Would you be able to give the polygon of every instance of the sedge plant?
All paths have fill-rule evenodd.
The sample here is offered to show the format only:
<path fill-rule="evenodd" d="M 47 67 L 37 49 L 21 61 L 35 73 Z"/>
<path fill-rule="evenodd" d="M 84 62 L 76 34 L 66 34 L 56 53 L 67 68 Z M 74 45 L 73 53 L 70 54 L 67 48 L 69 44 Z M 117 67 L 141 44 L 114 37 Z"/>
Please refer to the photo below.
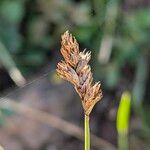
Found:
<path fill-rule="evenodd" d="M 93 78 L 90 65 L 88 64 L 90 60 L 91 56 L 91 53 L 84 50 L 85 51 L 80 52 L 79 47 L 79 45 L 74 37 L 67 31 L 62 35 L 61 46 L 61 50 L 60 48 L 61 53 L 64 58 L 65 59 L 58 63 L 56 71 L 60 77 L 72 83 L 73 84 L 76 91 L 79 95 L 81 100 L 84 112 L 84 144 L 85 150 L 90 150 L 90 126 L 89 122 L 90 118 L 90 114 L 93 108 L 97 102 L 101 100 L 102 96 L 102 93 L 101 86 L 100 82 L 95 82 L 97 83 L 93 84 Z"/>

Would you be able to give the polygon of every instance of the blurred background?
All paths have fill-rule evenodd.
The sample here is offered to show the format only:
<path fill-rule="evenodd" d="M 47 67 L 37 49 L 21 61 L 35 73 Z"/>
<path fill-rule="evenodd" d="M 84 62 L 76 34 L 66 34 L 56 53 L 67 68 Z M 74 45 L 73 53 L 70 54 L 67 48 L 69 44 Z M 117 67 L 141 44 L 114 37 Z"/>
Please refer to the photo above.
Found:
<path fill-rule="evenodd" d="M 60 0 L 0 0 L 0 97 L 0 145 L 6 150 L 83 150 L 83 112 L 79 98 L 72 86 L 67 82 L 62 80 L 57 76 L 55 71 L 57 63 L 62 59 L 60 52 L 60 41 L 62 33 L 68 30 L 74 35 L 80 44 L 80 50 L 86 48 L 92 52 L 92 58 L 90 63 L 95 81 L 101 80 L 103 95 L 102 101 L 97 104 L 91 115 L 92 150 L 100 150 L 98 149 L 112 150 L 116 148 L 120 149 L 121 145 L 126 145 L 127 149 L 146 150 L 150 150 L 150 57 L 150 1 L 148 0 Z M 129 104 L 125 102 L 121 108 L 119 104 L 122 99 L 125 99 L 131 103 L 131 108 L 126 106 Z M 130 96 L 121 99 L 122 94 L 128 91 Z M 127 143 L 119 142 L 122 134 Z M 116 119 L 122 111 L 121 119 Z M 121 125 L 117 125 L 119 121 Z"/>

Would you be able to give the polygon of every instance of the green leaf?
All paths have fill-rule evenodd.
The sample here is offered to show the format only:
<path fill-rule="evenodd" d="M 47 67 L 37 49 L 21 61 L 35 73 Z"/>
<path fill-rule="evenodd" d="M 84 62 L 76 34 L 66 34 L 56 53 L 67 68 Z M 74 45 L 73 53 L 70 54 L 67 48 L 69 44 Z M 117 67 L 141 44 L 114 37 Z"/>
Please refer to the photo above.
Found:
<path fill-rule="evenodd" d="M 4 18 L 5 18 L 9 21 L 13 23 L 17 23 L 20 22 L 21 18 L 22 19 L 24 13 L 23 4 L 21 0 L 19 1 L 13 1 L 15 0 L 11 1 L 6 0 L 4 1 L 3 1 L 1 5 L 0 12 L 3 17 Z"/>
<path fill-rule="evenodd" d="M 117 114 L 117 130 L 119 134 L 126 134 L 128 131 L 129 119 L 130 113 L 131 101 L 131 97 L 130 93 L 126 91 L 126 92 L 123 93 L 121 98 Z"/>

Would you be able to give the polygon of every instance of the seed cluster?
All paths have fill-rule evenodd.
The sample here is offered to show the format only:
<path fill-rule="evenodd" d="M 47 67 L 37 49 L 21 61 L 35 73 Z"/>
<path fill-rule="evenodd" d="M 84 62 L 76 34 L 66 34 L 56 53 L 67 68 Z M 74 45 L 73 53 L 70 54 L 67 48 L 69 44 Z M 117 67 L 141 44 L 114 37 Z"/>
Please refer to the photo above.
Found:
<path fill-rule="evenodd" d="M 59 76 L 64 79 L 72 83 L 74 86 L 81 99 L 85 115 L 89 115 L 91 112 L 94 106 L 102 97 L 102 92 L 100 86 L 101 86 L 100 82 L 98 82 L 93 85 L 92 82 L 93 82 L 93 78 L 90 65 L 88 64 L 91 58 L 91 54 L 90 52 L 86 52 L 85 50 L 82 52 L 79 51 L 79 45 L 74 37 L 67 31 L 62 35 L 61 48 L 61 54 L 63 55 L 64 59 L 64 61 L 59 62 L 56 70 Z"/>

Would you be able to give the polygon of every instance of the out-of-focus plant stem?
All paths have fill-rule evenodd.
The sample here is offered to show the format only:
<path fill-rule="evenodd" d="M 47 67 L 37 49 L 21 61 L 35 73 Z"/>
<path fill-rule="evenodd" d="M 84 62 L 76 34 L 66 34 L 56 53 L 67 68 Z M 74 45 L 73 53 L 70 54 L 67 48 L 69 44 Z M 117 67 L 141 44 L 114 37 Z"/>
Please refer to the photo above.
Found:
<path fill-rule="evenodd" d="M 84 133 L 85 135 L 84 140 L 85 138 L 84 145 L 85 143 L 84 147 L 85 145 L 85 150 L 90 150 L 90 129 L 89 120 L 89 116 L 85 115 L 84 120 Z"/>
<path fill-rule="evenodd" d="M 108 62 L 110 57 L 113 44 L 114 34 L 114 33 L 116 26 L 116 20 L 118 15 L 119 9 L 119 0 L 110 0 L 110 2 L 109 0 L 106 8 L 106 12 L 104 20 L 104 34 L 101 41 L 101 46 L 100 46 L 98 58 L 100 62 L 104 64 Z"/>
<path fill-rule="evenodd" d="M 128 144 L 129 146 L 128 141 L 128 136 L 125 134 L 119 134 L 118 137 L 118 150 L 129 150 Z"/>
<path fill-rule="evenodd" d="M 150 133 L 150 128 L 148 124 L 146 116 L 148 116 L 145 113 L 143 104 L 144 96 L 146 88 L 146 84 L 148 73 L 148 61 L 146 55 L 144 58 L 144 55 L 140 55 L 140 58 L 138 60 L 137 67 L 136 71 L 134 84 L 133 87 L 133 104 L 134 110 L 139 117 L 140 115 L 140 117 L 142 121 L 144 134 L 145 138 L 148 134 L 148 138 Z"/>
<path fill-rule="evenodd" d="M 26 82 L 25 78 L 23 76 L 18 68 L 17 68 L 15 63 L 7 50 L 3 43 L 0 41 L 0 61 L 4 67 L 5 67 L 8 72 L 10 76 L 17 86 L 23 86 Z"/>
<path fill-rule="evenodd" d="M 128 136 L 128 132 L 129 118 L 130 114 L 131 100 L 131 96 L 129 92 L 123 92 L 120 102 L 117 115 L 117 124 L 118 140 L 118 150 L 127 150 L 129 149 Z"/>
<path fill-rule="evenodd" d="M 133 89 L 133 105 L 135 110 L 139 115 L 139 110 L 141 110 L 142 103 L 144 96 L 146 86 L 146 82 L 148 71 L 148 63 L 146 58 L 142 55 L 141 55 L 139 59 L 138 59 L 136 72 L 135 75 L 135 79 Z"/>

